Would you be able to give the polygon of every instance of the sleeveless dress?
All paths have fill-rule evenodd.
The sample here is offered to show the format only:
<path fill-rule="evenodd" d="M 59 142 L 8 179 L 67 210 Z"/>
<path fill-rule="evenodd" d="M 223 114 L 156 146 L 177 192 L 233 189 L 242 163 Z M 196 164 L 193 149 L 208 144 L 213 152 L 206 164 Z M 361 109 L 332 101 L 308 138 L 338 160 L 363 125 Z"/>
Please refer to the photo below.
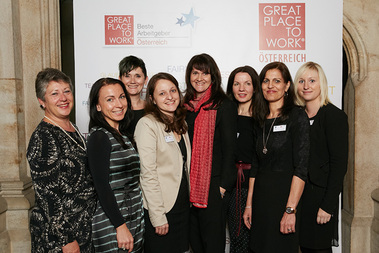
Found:
<path fill-rule="evenodd" d="M 119 210 L 126 224 L 134 239 L 134 247 L 132 252 L 142 252 L 144 225 L 142 199 L 142 194 L 139 185 L 140 163 L 138 154 L 127 137 L 123 136 L 127 149 L 124 149 L 113 136 L 110 132 L 103 128 L 99 127 L 92 128 L 88 137 L 89 144 L 92 135 L 97 131 L 102 131 L 108 136 L 111 146 L 109 169 L 109 184 L 113 192 Z M 105 212 L 99 200 L 95 212 L 92 223 L 92 230 L 93 242 L 96 252 L 126 252 L 118 248 L 115 225 L 111 221 L 111 220 Z M 91 172 L 93 167 L 91 169 L 91 154 L 89 154 Z M 95 186 L 96 188 L 96 180 L 94 174 Z"/>

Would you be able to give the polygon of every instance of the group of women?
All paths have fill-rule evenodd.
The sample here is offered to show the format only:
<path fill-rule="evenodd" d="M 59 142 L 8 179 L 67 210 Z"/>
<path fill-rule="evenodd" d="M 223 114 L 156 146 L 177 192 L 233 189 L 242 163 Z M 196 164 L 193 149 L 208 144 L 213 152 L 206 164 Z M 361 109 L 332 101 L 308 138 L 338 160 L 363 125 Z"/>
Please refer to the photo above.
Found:
<path fill-rule="evenodd" d="M 167 73 L 157 73 L 148 80 L 145 63 L 135 56 L 125 57 L 119 64 L 119 79 L 101 78 L 92 85 L 89 97 L 89 133 L 86 142 L 69 118 L 73 103 L 73 89 L 70 79 L 58 69 L 45 69 L 36 76 L 36 94 L 45 116 L 32 135 L 27 153 L 36 196 L 36 203 L 31 215 L 32 252 L 208 252 L 225 252 L 227 222 L 231 241 L 230 252 L 298 252 L 299 244 L 303 253 L 313 252 L 328 253 L 338 242 L 336 227 L 338 223 L 338 199 L 347 165 L 347 118 L 343 112 L 330 103 L 326 78 L 322 69 L 317 63 L 309 62 L 300 67 L 293 82 L 285 63 L 275 62 L 267 64 L 259 74 L 250 66 L 239 67 L 230 74 L 225 94 L 222 87 L 220 69 L 209 54 L 199 54 L 191 58 L 186 68 L 185 79 L 187 87 L 184 97 L 175 78 Z M 141 99 L 141 90 L 147 82 L 146 100 Z"/>

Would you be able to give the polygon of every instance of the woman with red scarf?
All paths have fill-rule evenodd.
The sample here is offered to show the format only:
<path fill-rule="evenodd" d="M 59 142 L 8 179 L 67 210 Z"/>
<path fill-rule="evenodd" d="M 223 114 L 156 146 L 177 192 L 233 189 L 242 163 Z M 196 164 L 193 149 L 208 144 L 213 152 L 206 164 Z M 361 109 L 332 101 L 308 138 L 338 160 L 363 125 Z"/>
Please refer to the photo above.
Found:
<path fill-rule="evenodd" d="M 234 157 L 236 145 L 237 129 L 237 106 L 226 95 L 222 88 L 220 70 L 212 57 L 206 54 L 202 54 L 193 56 L 186 67 L 186 80 L 187 88 L 184 101 L 188 111 L 186 119 L 192 148 L 192 153 L 190 173 L 190 201 L 192 205 L 190 213 L 190 243 L 194 253 L 210 252 L 215 253 L 225 251 L 225 234 L 227 202 L 229 193 L 234 186 L 236 178 L 235 161 Z"/>

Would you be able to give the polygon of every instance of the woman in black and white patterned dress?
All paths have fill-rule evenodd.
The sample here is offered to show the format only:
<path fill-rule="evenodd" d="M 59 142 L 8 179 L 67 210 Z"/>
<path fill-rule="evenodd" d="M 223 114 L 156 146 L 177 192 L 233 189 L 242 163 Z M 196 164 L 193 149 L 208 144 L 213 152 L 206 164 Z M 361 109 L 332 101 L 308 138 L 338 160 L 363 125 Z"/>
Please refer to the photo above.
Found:
<path fill-rule="evenodd" d="M 31 214 L 30 221 L 32 252 L 93 252 L 91 241 L 91 226 L 92 216 L 95 209 L 96 199 L 95 191 L 87 164 L 85 141 L 77 129 L 69 120 L 69 116 L 74 103 L 71 79 L 59 70 L 49 68 L 38 73 L 36 81 L 36 94 L 41 107 L 45 112 L 44 118 L 32 134 L 27 151 L 27 156 L 30 166 L 35 194 L 35 206 Z"/>
<path fill-rule="evenodd" d="M 93 240 L 96 252 L 121 252 L 126 250 L 130 252 L 142 252 L 144 226 L 142 200 L 142 194 L 139 186 L 140 164 L 139 156 L 126 134 L 126 130 L 130 121 L 128 112 L 131 108 L 130 99 L 123 83 L 119 80 L 111 78 L 102 78 L 95 82 L 91 89 L 89 98 L 90 106 L 90 121 L 89 126 L 90 132 L 87 140 L 89 165 L 94 180 L 96 191 L 98 195 L 98 201 L 92 224 Z"/>

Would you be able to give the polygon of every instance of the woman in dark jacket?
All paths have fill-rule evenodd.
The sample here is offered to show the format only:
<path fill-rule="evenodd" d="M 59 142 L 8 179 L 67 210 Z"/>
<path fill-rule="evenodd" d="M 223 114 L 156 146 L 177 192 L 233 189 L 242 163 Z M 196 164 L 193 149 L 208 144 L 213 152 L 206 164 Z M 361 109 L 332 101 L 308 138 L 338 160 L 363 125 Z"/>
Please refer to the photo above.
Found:
<path fill-rule="evenodd" d="M 187 65 L 186 74 L 187 89 L 184 101 L 188 111 L 186 119 L 192 148 L 190 175 L 190 201 L 192 205 L 190 213 L 190 244 L 194 252 L 209 252 L 216 253 L 225 251 L 225 236 L 227 202 L 228 196 L 234 185 L 236 178 L 235 161 L 234 156 L 235 152 L 237 131 L 236 127 L 237 117 L 237 106 L 226 95 L 222 89 L 221 82 L 221 75 L 216 63 L 212 57 L 206 54 L 202 54 L 193 56 Z"/>
<path fill-rule="evenodd" d="M 348 148 L 348 126 L 346 114 L 331 103 L 328 98 L 328 86 L 326 77 L 323 70 L 319 64 L 312 62 L 307 62 L 298 69 L 295 79 L 295 84 L 297 95 L 299 105 L 304 106 L 310 122 L 310 142 L 311 146 L 310 155 L 310 164 L 308 174 L 308 178 L 303 195 L 303 209 L 301 215 L 300 238 L 300 245 L 303 253 L 332 253 L 331 246 L 338 246 L 338 233 L 339 195 L 342 189 L 343 178 L 347 170 Z"/>

